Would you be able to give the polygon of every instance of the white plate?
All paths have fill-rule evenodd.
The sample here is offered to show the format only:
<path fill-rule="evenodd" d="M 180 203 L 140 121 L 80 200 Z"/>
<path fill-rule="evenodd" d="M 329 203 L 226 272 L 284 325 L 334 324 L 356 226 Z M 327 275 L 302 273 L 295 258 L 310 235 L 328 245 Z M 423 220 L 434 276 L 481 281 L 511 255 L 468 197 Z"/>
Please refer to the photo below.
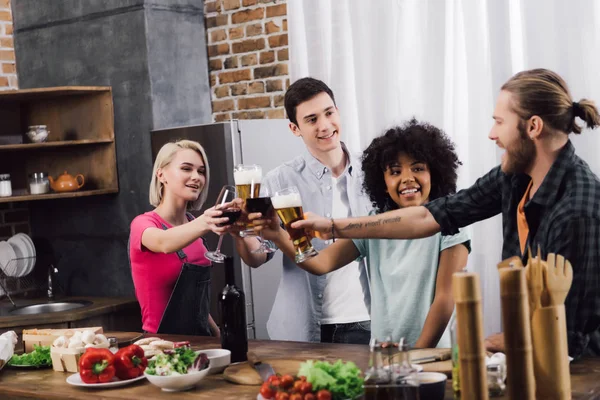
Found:
<path fill-rule="evenodd" d="M 29 246 L 21 236 L 14 236 L 9 238 L 7 242 L 12 246 L 14 250 L 16 255 L 19 260 L 14 262 L 18 263 L 17 264 L 17 269 L 18 277 L 26 276 L 30 261 L 27 257 L 29 257 Z"/>
<path fill-rule="evenodd" d="M 81 387 L 90 388 L 105 388 L 122 386 L 127 385 L 147 378 L 143 375 L 139 376 L 139 377 L 127 380 L 120 380 L 117 378 L 113 378 L 113 381 L 105 383 L 99 383 L 89 384 L 82 381 L 79 372 L 69 376 L 66 380 L 66 382 L 72 385 Z"/>
<path fill-rule="evenodd" d="M 27 272 L 24 274 L 26 275 L 32 272 L 36 262 L 36 254 L 35 247 L 31 238 L 27 235 L 23 233 L 18 233 L 13 237 L 19 237 L 28 246 L 28 250 L 27 257 L 29 257 L 28 261 Z"/>
<path fill-rule="evenodd" d="M 8 276 L 13 277 L 17 276 L 17 263 L 13 259 L 17 258 L 16 254 L 13 248 L 9 243 L 5 241 L 0 241 L 0 266 L 4 272 Z"/>

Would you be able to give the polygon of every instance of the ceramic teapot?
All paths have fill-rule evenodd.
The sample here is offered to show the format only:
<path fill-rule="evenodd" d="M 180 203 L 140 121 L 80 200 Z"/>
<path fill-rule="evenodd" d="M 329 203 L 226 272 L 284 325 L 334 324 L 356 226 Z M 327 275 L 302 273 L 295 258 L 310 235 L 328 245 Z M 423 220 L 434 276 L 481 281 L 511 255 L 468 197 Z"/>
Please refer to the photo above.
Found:
<path fill-rule="evenodd" d="M 50 176 L 48 176 L 50 183 L 52 189 L 56 192 L 66 192 L 75 191 L 81 188 L 84 184 L 84 176 L 81 174 L 79 174 L 74 177 L 65 171 L 55 180 Z"/>

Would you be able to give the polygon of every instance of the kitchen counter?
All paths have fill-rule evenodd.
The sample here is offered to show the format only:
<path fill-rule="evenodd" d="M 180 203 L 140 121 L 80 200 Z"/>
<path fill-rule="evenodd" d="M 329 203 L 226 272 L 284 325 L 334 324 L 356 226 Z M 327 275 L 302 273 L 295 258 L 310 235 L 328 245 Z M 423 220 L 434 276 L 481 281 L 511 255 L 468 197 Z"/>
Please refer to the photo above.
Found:
<path fill-rule="evenodd" d="M 135 382 L 129 385 L 106 390 L 84 389 L 67 384 L 66 379 L 71 373 L 55 372 L 51 369 L 37 370 L 22 370 L 5 367 L 0 373 L 0 391 L 2 398 L 17 399 L 76 399 L 97 400 L 116 399 L 120 400 L 141 398 L 145 400 L 158 399 L 196 399 L 200 398 L 225 400 L 242 399 L 255 400 L 259 391 L 260 386 L 247 386 L 232 384 L 224 380 L 222 375 L 209 375 L 193 389 L 188 391 L 171 393 L 164 392 L 146 380 Z M 249 344 L 249 350 L 254 351 L 261 358 L 326 359 L 330 361 L 341 359 L 354 361 L 363 371 L 366 369 L 369 355 L 367 346 L 353 345 L 251 340 Z M 571 366 L 573 399 L 594 399 L 592 393 L 598 393 L 600 389 L 598 378 L 600 371 L 600 358 L 583 360 Z M 192 336 L 158 335 L 162 338 L 175 341 L 189 340 L 194 349 L 220 348 L 218 339 Z M 447 381 L 446 399 L 452 399 L 451 380 Z M 505 395 L 496 399 L 506 399 Z M 136 333 L 130 333 L 133 338 Z"/>
<path fill-rule="evenodd" d="M 139 304 L 135 298 L 115 297 L 68 297 L 63 296 L 54 298 L 53 302 L 62 302 L 87 301 L 91 304 L 79 308 L 63 311 L 24 315 L 16 315 L 9 312 L 15 309 L 7 298 L 0 302 L 0 334 L 12 329 L 18 334 L 19 340 L 15 348 L 17 352 L 23 350 L 23 345 L 21 341 L 21 336 L 23 329 L 40 328 L 53 328 L 60 329 L 102 326 L 106 330 L 135 331 L 141 330 L 141 313 Z M 20 299 L 15 301 L 16 307 L 21 307 L 34 304 L 46 304 L 50 303 L 46 297 L 36 299 Z"/>

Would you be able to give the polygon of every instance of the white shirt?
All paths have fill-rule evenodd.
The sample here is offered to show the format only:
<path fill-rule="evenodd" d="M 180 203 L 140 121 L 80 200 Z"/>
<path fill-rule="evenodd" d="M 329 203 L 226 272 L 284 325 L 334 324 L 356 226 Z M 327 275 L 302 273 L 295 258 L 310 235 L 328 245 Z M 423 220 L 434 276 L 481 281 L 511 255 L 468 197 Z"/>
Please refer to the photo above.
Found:
<path fill-rule="evenodd" d="M 321 320 L 321 324 L 339 324 L 370 320 L 369 311 L 370 305 L 365 303 L 369 296 L 362 292 L 369 287 L 365 268 L 363 263 L 353 261 L 345 266 L 325 275 L 326 283 L 323 293 L 323 304 Z M 348 198 L 346 174 L 343 174 L 337 178 L 332 177 L 332 218 L 346 218 L 351 215 L 348 203 Z"/>

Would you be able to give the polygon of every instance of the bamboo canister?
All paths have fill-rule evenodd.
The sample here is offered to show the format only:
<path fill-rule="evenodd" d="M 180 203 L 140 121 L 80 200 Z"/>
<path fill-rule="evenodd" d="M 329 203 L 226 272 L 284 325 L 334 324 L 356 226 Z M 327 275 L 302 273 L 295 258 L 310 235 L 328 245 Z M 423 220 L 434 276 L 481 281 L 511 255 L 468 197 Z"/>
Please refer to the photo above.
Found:
<path fill-rule="evenodd" d="M 456 315 L 458 327 L 458 336 L 461 400 L 488 400 L 487 372 L 486 373 L 484 340 L 480 282 L 478 274 L 465 272 L 458 272 L 453 274 L 453 294 L 456 305 Z"/>
<path fill-rule="evenodd" d="M 535 373 L 537 398 L 548 400 L 562 400 L 571 399 L 571 387 L 568 352 L 565 308 L 563 304 L 558 306 L 538 308 L 534 312 L 531 325 L 534 354 L 534 369 Z"/>
<path fill-rule="evenodd" d="M 521 268 L 503 268 L 499 270 L 503 325 L 507 371 L 507 391 L 509 399 L 535 400 L 535 381 L 533 363 L 533 355 L 530 322 L 530 316 L 525 269 Z"/>

